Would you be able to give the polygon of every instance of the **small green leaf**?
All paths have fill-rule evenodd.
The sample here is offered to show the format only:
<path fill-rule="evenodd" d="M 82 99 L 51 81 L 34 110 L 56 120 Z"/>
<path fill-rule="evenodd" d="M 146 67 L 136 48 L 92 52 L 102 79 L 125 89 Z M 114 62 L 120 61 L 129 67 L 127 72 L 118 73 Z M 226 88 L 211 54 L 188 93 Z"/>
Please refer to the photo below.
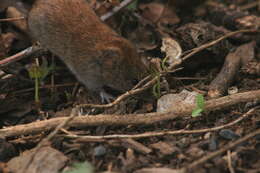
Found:
<path fill-rule="evenodd" d="M 196 117 L 201 115 L 201 112 L 203 112 L 203 109 L 199 108 L 195 109 L 192 111 L 192 117 Z"/>
<path fill-rule="evenodd" d="M 128 10 L 136 10 L 137 8 L 137 6 L 138 0 L 136 0 L 129 5 L 127 7 Z"/>
<path fill-rule="evenodd" d="M 202 94 L 198 94 L 196 97 L 196 103 L 198 108 L 203 109 L 204 109 L 205 102 L 204 98 Z"/>
<path fill-rule="evenodd" d="M 40 70 L 41 76 L 40 77 L 42 81 L 49 73 L 50 75 L 50 72 L 54 70 L 54 65 L 52 65 L 48 67 L 43 67 L 41 66 Z"/>
<path fill-rule="evenodd" d="M 92 165 L 91 164 L 87 162 L 82 162 L 84 163 L 74 163 L 72 167 L 72 170 L 69 170 L 62 173 L 94 173 L 94 169 Z"/>
<path fill-rule="evenodd" d="M 194 110 L 192 112 L 192 117 L 196 117 L 201 115 L 201 114 L 204 110 L 205 103 L 204 96 L 202 94 L 198 94 L 196 97 L 196 106 Z"/>

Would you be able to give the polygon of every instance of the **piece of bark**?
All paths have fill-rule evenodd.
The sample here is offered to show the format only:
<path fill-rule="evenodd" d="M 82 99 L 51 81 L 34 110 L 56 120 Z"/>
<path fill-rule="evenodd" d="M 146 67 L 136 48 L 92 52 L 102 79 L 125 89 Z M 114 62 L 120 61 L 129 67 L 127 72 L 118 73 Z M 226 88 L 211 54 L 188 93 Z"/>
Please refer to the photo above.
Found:
<path fill-rule="evenodd" d="M 226 93 L 226 92 L 228 88 L 234 81 L 241 67 L 241 65 L 245 65 L 251 60 L 254 58 L 254 48 L 256 43 L 252 42 L 238 47 L 235 51 L 229 53 L 226 57 L 225 62 L 220 72 L 217 76 L 211 83 L 209 87 L 208 96 L 212 98 L 220 97 L 221 96 Z"/>

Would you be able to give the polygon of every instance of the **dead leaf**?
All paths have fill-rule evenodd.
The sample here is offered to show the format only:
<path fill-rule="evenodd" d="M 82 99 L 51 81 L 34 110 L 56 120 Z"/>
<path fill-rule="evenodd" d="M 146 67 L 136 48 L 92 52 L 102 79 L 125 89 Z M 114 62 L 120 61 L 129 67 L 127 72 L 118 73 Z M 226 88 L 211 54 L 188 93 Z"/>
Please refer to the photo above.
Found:
<path fill-rule="evenodd" d="M 165 58 L 167 59 L 167 63 L 171 66 L 172 64 L 177 63 L 182 60 L 180 58 L 182 53 L 182 49 L 178 42 L 169 37 L 167 37 L 162 39 L 162 44 L 161 51 L 166 53 L 166 57 Z"/>
<path fill-rule="evenodd" d="M 29 162 L 29 166 L 26 170 L 27 173 L 58 173 L 59 170 L 65 166 L 65 164 L 68 160 L 68 158 L 61 153 L 61 152 L 50 147 L 42 147 L 35 155 L 35 150 L 30 150 L 23 153 L 19 156 L 14 158 L 8 162 L 8 168 L 14 173 L 18 173 L 25 169 Z M 32 160 L 31 158 L 34 154 L 34 159 Z"/>

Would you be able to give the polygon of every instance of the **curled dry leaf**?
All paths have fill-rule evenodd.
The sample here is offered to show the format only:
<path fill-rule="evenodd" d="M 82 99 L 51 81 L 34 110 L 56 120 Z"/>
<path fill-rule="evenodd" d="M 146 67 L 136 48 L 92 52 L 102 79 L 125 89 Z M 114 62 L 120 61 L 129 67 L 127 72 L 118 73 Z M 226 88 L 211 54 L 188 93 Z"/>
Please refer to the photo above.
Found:
<path fill-rule="evenodd" d="M 161 51 L 166 53 L 166 57 L 165 58 L 167 59 L 167 63 L 170 65 L 172 65 L 174 63 L 181 61 L 180 56 L 181 58 L 182 50 L 182 49 L 178 42 L 169 37 L 167 37 L 162 39 L 162 44 Z"/>

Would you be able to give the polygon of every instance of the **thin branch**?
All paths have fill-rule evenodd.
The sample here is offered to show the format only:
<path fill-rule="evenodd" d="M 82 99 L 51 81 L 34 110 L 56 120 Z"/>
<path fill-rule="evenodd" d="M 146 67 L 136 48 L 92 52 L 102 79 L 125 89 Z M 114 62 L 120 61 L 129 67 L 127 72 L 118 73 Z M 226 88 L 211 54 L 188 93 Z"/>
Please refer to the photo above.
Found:
<path fill-rule="evenodd" d="M 126 92 L 118 97 L 112 102 L 108 104 L 101 105 L 95 104 L 83 104 L 77 106 L 87 108 L 87 107 L 96 108 L 108 108 L 112 107 L 116 105 L 130 96 L 132 96 L 142 92 L 143 91 L 149 88 L 156 82 L 156 78 L 153 79 L 149 81 L 143 86 L 141 88 L 137 88 L 137 86 L 133 86 L 135 87 L 131 90 Z M 146 80 L 151 77 L 149 76 L 148 76 L 145 78 L 137 84 L 139 87 L 140 83 L 143 83 L 143 80 Z"/>
<path fill-rule="evenodd" d="M 0 61 L 0 68 L 8 65 L 19 60 L 25 58 L 23 57 L 27 57 L 32 54 L 40 50 L 41 50 L 41 48 L 37 46 L 32 46 L 12 56 L 6 58 Z"/>
<path fill-rule="evenodd" d="M 255 111 L 260 107 L 256 107 L 251 109 L 250 110 L 238 118 L 231 122 L 227 124 L 211 128 L 196 130 L 179 130 L 171 131 L 153 132 L 148 132 L 140 134 L 128 135 L 119 135 L 119 134 L 100 136 L 90 136 L 92 135 L 84 136 L 80 136 L 71 134 L 69 135 L 65 135 L 64 137 L 75 139 L 82 141 L 89 141 L 113 139 L 131 138 L 134 139 L 143 138 L 160 136 L 171 135 L 190 134 L 205 133 L 215 131 L 217 131 L 221 129 L 227 128 L 234 125 L 238 123 L 244 119 L 250 116 Z"/>
<path fill-rule="evenodd" d="M 17 17 L 15 18 L 10 18 L 0 19 L 0 22 L 8 22 L 13 21 L 24 20 L 27 18 L 25 17 Z"/>

